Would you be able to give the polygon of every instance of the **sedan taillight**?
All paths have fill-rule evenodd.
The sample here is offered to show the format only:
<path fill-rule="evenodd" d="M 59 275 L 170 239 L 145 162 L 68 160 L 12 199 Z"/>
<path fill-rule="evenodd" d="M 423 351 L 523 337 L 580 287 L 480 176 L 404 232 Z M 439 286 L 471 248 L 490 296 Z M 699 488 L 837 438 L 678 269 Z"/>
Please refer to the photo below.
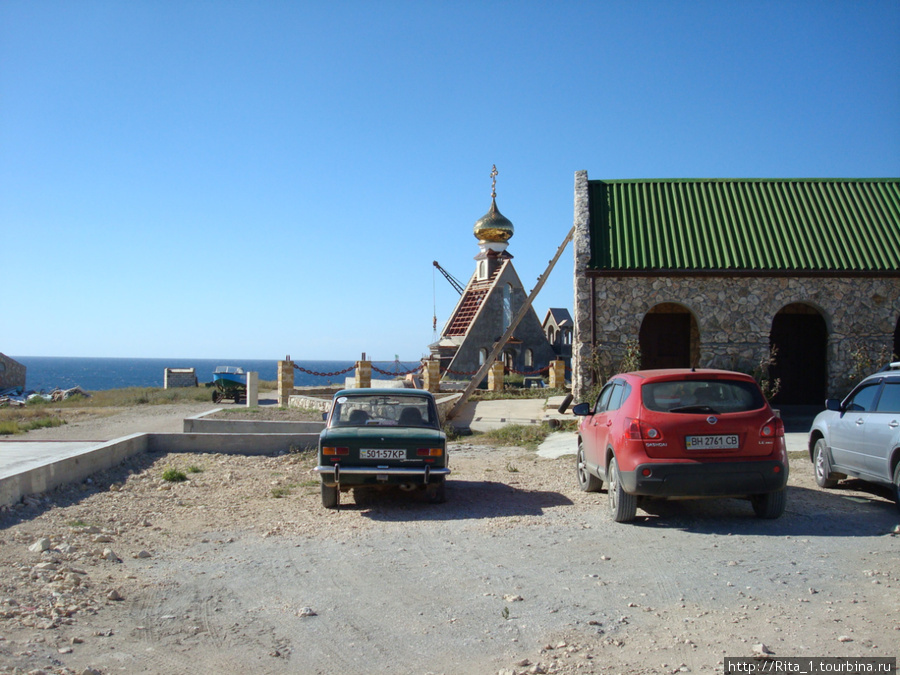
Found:
<path fill-rule="evenodd" d="M 422 457 L 440 457 L 443 453 L 443 448 L 421 448 L 416 451 L 417 456 Z"/>
<path fill-rule="evenodd" d="M 349 455 L 349 447 L 322 447 L 322 454 L 326 456 L 345 455 Z"/>

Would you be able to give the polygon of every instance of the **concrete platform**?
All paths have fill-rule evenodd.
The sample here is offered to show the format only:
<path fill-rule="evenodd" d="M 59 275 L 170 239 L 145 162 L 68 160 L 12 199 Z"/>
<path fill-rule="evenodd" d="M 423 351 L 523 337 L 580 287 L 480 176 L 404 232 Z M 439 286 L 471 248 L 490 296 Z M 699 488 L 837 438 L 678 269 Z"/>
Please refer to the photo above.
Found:
<path fill-rule="evenodd" d="M 86 450 L 101 445 L 98 441 L 0 441 L 0 480 L 14 474 L 30 470 L 54 460 L 74 456 L 82 453 Z"/>
<path fill-rule="evenodd" d="M 469 402 L 464 405 L 460 413 L 451 423 L 458 428 L 468 428 L 474 431 L 483 432 L 502 427 L 508 424 L 537 425 L 553 420 L 575 420 L 569 409 L 566 413 L 558 413 L 557 409 L 563 400 L 564 396 L 555 396 L 548 399 L 510 399 Z"/>
<path fill-rule="evenodd" d="M 95 473 L 114 467 L 130 457 L 142 453 L 188 452 L 238 454 L 272 454 L 316 447 L 319 433 L 139 433 L 103 443 L 63 442 L 0 442 L 0 506 L 15 504 L 27 495 L 46 492 L 62 484 L 80 481 Z"/>
<path fill-rule="evenodd" d="M 0 506 L 14 504 L 26 495 L 45 492 L 62 484 L 80 481 L 94 473 L 113 467 L 137 453 L 187 452 L 241 454 L 272 454 L 297 448 L 316 448 L 321 423 L 298 423 L 223 421 L 221 425 L 184 420 L 185 433 L 139 433 L 105 442 L 89 441 L 40 441 L 0 440 Z M 552 420 L 575 419 L 571 412 L 560 413 L 556 410 L 564 397 L 548 399 L 511 399 L 468 403 L 453 424 L 485 432 L 509 424 L 539 424 Z M 787 421 L 786 441 L 789 452 L 808 452 L 809 413 L 804 411 Z M 558 432 L 550 435 L 538 449 L 538 456 L 553 458 L 575 454 L 577 441 L 575 432 Z"/>

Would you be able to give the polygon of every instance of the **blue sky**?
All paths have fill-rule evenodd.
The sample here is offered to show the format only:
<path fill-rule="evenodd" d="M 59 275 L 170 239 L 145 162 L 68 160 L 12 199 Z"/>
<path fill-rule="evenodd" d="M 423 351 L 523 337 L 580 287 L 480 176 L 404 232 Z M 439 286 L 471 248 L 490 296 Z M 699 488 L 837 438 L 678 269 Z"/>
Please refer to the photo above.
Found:
<path fill-rule="evenodd" d="M 427 353 L 435 308 L 440 329 L 459 296 L 431 265 L 435 259 L 464 283 L 474 270 L 472 224 L 490 208 L 490 166 L 498 165 L 497 206 L 517 227 L 508 249 L 527 290 L 532 288 L 572 224 L 574 172 L 584 168 L 592 179 L 740 177 L 900 177 L 900 3 L 895 1 L 439 2 L 42 2 L 6 0 L 0 4 L 0 226 L 4 282 L 0 298 L 0 351 L 10 355 L 238 358 L 355 359 L 364 351 L 378 360 L 414 360 Z M 550 306 L 573 307 L 572 252 L 569 247 L 534 305 L 541 319 Z"/>

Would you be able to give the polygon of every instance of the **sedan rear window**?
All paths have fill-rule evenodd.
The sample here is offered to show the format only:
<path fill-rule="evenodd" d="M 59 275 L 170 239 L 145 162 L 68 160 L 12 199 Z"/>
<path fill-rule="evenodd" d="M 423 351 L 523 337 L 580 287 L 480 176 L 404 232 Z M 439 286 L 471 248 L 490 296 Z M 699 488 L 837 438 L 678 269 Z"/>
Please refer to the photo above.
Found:
<path fill-rule="evenodd" d="M 660 412 L 708 414 L 712 413 L 717 414 L 752 411 L 764 407 L 765 401 L 756 384 L 747 381 L 714 379 L 708 380 L 684 380 L 647 383 L 642 388 L 643 405 L 647 409 Z"/>
<path fill-rule="evenodd" d="M 406 426 L 440 428 L 434 409 L 428 398 L 420 396 L 353 395 L 340 397 L 335 401 L 331 419 L 331 426 Z"/>

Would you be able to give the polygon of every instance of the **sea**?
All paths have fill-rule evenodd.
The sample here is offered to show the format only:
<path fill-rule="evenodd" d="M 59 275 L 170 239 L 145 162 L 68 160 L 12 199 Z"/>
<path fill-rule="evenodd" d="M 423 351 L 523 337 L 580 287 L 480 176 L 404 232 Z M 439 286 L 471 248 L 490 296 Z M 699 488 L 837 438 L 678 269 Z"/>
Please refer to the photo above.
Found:
<path fill-rule="evenodd" d="M 194 368 L 200 385 L 212 381 L 215 368 L 219 366 L 237 366 L 248 372 L 257 372 L 260 380 L 277 381 L 277 360 L 225 359 L 49 357 L 35 356 L 10 356 L 26 367 L 26 391 L 49 392 L 56 388 L 67 389 L 78 386 L 89 391 L 97 391 L 133 387 L 163 387 L 165 368 Z M 293 362 L 309 373 L 294 368 L 294 386 L 313 386 L 344 385 L 346 377 L 354 377 L 353 369 L 346 373 L 339 372 L 356 365 L 354 361 L 305 360 Z M 418 367 L 420 362 L 396 361 L 383 362 L 373 361 L 373 367 L 391 374 L 402 374 Z M 373 370 L 373 377 L 377 379 L 390 377 Z"/>

